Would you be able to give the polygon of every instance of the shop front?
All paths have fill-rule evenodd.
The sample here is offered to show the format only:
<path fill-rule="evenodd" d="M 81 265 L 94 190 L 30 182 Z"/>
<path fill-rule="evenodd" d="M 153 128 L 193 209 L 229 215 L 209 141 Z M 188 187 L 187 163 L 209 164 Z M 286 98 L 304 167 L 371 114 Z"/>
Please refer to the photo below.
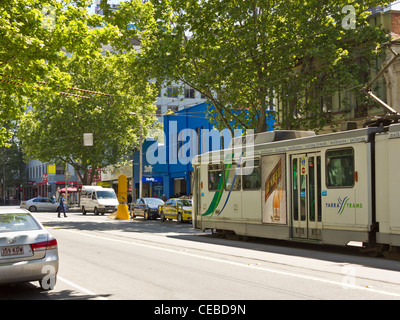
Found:
<path fill-rule="evenodd" d="M 142 177 L 142 197 L 150 197 L 161 198 L 163 194 L 163 178 L 161 177 Z M 137 188 L 139 187 L 137 184 Z"/>
<path fill-rule="evenodd" d="M 173 177 L 174 189 L 174 195 L 175 197 L 179 197 L 185 195 L 187 195 L 188 191 L 187 190 L 187 182 L 185 177 L 175 177 L 174 179 Z"/>
<path fill-rule="evenodd" d="M 105 168 L 101 173 L 101 181 L 98 181 L 97 184 L 99 186 L 108 187 L 112 187 L 118 195 L 118 179 L 121 174 L 123 174 L 127 177 L 128 185 L 128 190 L 130 191 L 133 189 L 131 188 L 132 182 L 132 161 L 130 161 L 126 164 L 122 165 L 112 165 Z"/>

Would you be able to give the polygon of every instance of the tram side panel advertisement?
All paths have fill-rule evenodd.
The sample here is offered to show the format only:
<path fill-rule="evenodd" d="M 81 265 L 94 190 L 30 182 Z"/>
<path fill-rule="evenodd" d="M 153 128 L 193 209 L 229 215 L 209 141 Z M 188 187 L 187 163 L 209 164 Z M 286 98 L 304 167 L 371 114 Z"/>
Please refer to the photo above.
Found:
<path fill-rule="evenodd" d="M 287 224 L 286 195 L 286 163 L 285 154 L 281 154 L 277 155 L 271 155 L 262 157 L 262 206 L 263 214 L 262 223 Z"/>

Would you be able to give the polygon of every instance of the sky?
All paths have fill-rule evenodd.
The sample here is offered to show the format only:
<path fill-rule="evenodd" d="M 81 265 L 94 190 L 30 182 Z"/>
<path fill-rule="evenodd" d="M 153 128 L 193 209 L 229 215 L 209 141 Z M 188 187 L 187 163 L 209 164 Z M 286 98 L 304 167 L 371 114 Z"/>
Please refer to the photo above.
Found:
<path fill-rule="evenodd" d="M 394 10 L 400 10 L 400 0 L 396 0 L 398 1 L 393 1 L 391 4 L 391 9 Z M 96 3 L 98 3 L 101 1 L 99 0 L 93 0 L 93 4 L 89 7 L 89 11 L 90 13 L 94 13 L 95 7 L 96 7 Z M 110 5 L 111 4 L 115 4 L 119 3 L 124 0 L 109 0 Z"/>
<path fill-rule="evenodd" d="M 96 5 L 96 4 L 100 3 L 100 0 L 93 0 L 92 4 L 88 9 L 89 13 L 94 13 Z M 108 3 L 113 4 L 117 4 L 121 2 L 121 0 L 108 0 Z"/>

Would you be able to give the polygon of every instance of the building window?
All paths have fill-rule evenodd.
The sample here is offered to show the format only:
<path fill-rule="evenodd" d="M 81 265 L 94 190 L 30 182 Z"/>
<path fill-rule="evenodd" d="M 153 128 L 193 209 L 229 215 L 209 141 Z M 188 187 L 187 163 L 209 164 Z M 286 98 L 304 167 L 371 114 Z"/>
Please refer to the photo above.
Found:
<path fill-rule="evenodd" d="M 185 98 L 192 99 L 196 98 L 195 97 L 195 90 L 192 88 L 185 88 Z"/>
<path fill-rule="evenodd" d="M 321 111 L 326 113 L 327 112 L 331 112 L 332 110 L 333 101 L 332 96 L 321 96 L 320 99 L 320 109 Z"/>
<path fill-rule="evenodd" d="M 174 87 L 168 87 L 167 90 L 167 97 L 177 97 L 178 95 L 178 87 L 176 86 L 172 86 Z"/>
<path fill-rule="evenodd" d="M 161 105 L 157 105 L 156 108 L 157 106 L 156 115 L 157 117 L 161 116 L 162 112 L 161 109 Z"/>
<path fill-rule="evenodd" d="M 170 111 L 174 112 L 178 111 L 178 106 L 170 105 L 172 106 L 168 106 L 168 110 L 172 110 Z"/>
<path fill-rule="evenodd" d="M 56 167 L 56 174 L 59 175 L 64 175 L 65 170 L 65 166 L 62 164 L 57 164 Z"/>

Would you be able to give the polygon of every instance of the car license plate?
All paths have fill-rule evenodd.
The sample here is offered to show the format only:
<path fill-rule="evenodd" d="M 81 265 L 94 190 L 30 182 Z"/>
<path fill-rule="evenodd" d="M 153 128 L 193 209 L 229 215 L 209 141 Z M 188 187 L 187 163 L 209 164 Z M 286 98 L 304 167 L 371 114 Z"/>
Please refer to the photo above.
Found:
<path fill-rule="evenodd" d="M 1 256 L 8 256 L 23 255 L 24 253 L 24 251 L 23 246 L 13 246 L 11 247 L 5 247 L 1 248 Z"/>

